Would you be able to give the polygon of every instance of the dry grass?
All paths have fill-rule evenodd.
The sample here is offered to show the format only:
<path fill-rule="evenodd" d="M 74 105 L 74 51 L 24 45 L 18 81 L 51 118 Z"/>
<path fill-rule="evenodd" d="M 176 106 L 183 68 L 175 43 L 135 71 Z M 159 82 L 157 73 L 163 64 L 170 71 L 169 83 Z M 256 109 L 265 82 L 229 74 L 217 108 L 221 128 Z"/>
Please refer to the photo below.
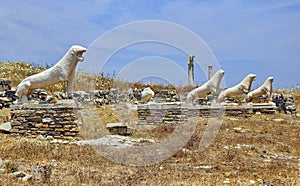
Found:
<path fill-rule="evenodd" d="M 12 82 L 11 86 L 13 87 L 16 87 L 23 79 L 31 75 L 39 73 L 45 70 L 45 68 L 37 65 L 25 63 L 26 62 L 0 62 L 0 77 L 3 78 L 7 78 L 13 81 Z M 60 91 L 62 92 L 63 90 L 63 83 L 59 83 L 48 87 L 45 87 L 47 91 L 51 92 Z M 45 66 L 49 67 L 48 65 Z"/>
<path fill-rule="evenodd" d="M 154 91 L 164 89 L 175 90 L 175 87 L 171 85 L 166 86 L 155 84 L 147 84 L 124 82 L 114 79 L 114 75 L 108 75 L 104 76 L 104 74 L 87 74 L 80 71 L 76 73 L 74 86 L 74 90 L 81 90 L 85 91 L 92 90 L 109 90 L 112 88 L 117 88 L 122 91 L 122 90 L 126 90 L 131 87 L 132 88 L 140 88 L 151 87 Z M 29 64 L 25 62 L 0 62 L 0 78 L 7 78 L 13 81 L 10 86 L 15 87 L 25 78 L 31 75 L 39 73 L 50 67 L 50 66 L 46 64 L 46 68 L 35 64 Z M 57 83 L 57 84 L 44 88 L 50 92 L 57 92 L 55 91 L 62 92 L 63 90 L 63 83 Z"/>
<path fill-rule="evenodd" d="M 286 90 L 277 90 L 279 89 L 273 91 L 278 94 L 291 95 L 294 97 L 295 103 L 297 110 L 300 110 L 300 91 L 298 90 L 288 90 L 290 89 Z"/>
<path fill-rule="evenodd" d="M 192 137 L 185 146 L 186 151 L 180 151 L 168 159 L 149 166 L 139 167 L 119 165 L 108 160 L 92 148 L 88 146 L 83 146 L 56 144 L 49 144 L 51 142 L 21 137 L 15 137 L 5 134 L 0 134 L 0 157 L 4 160 L 12 160 L 16 169 L 31 173 L 34 163 L 42 161 L 46 162 L 54 169 L 49 181 L 44 185 L 224 185 L 223 181 L 227 178 L 231 179 L 229 185 L 250 185 L 250 180 L 254 180 L 257 185 L 262 185 L 263 181 L 266 185 L 300 185 L 299 175 L 300 129 L 300 118 L 279 114 L 277 115 L 255 115 L 249 118 L 239 117 L 224 117 L 223 123 L 214 143 L 203 152 L 199 152 L 198 146 L 207 122 L 207 118 L 199 118 L 196 129 Z M 81 128 L 82 135 L 87 138 L 96 138 L 106 134 L 105 123 L 129 120 L 132 113 L 121 113 L 108 107 L 100 108 L 86 108 L 85 119 L 89 119 Z M 149 131 L 145 132 L 135 131 L 132 136 L 156 139 L 164 138 L 173 132 L 174 126 L 161 125 Z M 5 173 L 0 175 L 0 185 L 42 185 L 37 181 L 25 182 L 15 179 Z M 299 91 L 293 93 L 299 109 L 300 96 Z M 9 109 L 0 110 L 0 115 L 9 116 Z M 245 132 L 241 133 L 235 131 L 234 127 L 243 127 Z M 94 77 L 85 77 L 93 88 L 95 82 L 89 81 Z M 211 166 L 213 168 L 207 169 L 196 168 L 201 165 Z M 281 118 L 285 120 L 281 122 L 272 121 L 276 118 Z M 14 76 L 6 75 L 7 79 Z M 239 143 L 241 148 L 236 148 Z"/>
<path fill-rule="evenodd" d="M 298 162 L 300 149 L 299 144 L 300 124 L 300 120 L 295 117 L 277 115 L 273 116 L 255 115 L 249 118 L 238 117 L 240 118 L 225 117 L 222 126 L 214 144 L 202 152 L 198 152 L 198 145 L 207 122 L 207 118 L 200 119 L 195 132 L 184 148 L 191 149 L 187 152 L 180 151 L 172 157 L 162 162 L 143 167 L 136 167 L 124 166 L 113 163 L 103 157 L 92 148 L 88 146 L 83 146 L 52 144 L 34 139 L 22 138 L 18 138 L 2 134 L 0 136 L 0 157 L 5 160 L 11 160 L 18 165 L 18 169 L 31 173 L 34 162 L 45 161 L 52 166 L 54 171 L 48 184 L 53 185 L 146 185 L 152 184 L 157 185 L 223 185 L 223 181 L 228 177 L 232 185 L 249 185 L 251 180 L 255 180 L 258 185 L 258 180 L 267 181 L 271 184 L 279 185 L 283 182 L 287 185 L 299 185 L 299 169 Z M 142 135 L 146 137 L 159 139 L 172 133 L 173 127 L 165 125 L 162 125 Z M 39 185 L 40 183 L 34 181 L 27 183 L 13 179 L 5 174 L 1 174 L 0 179 L 1 185 Z M 115 121 L 114 112 L 108 109 L 98 108 L 97 111 L 103 117 L 102 122 L 106 122 Z M 242 126 L 246 131 L 243 133 L 237 133 L 233 128 Z M 210 169 L 200 169 L 194 168 L 201 165 L 208 165 L 213 167 Z M 273 118 L 285 118 L 284 122 L 274 122 Z M 241 144 L 241 148 L 235 148 L 237 144 Z M 244 148 L 244 144 L 249 145 Z M 138 133 L 133 135 L 141 135 Z"/>
<path fill-rule="evenodd" d="M 4 108 L 0 110 L 0 124 L 6 122 L 8 122 L 10 119 L 11 114 L 10 113 L 10 108 Z"/>

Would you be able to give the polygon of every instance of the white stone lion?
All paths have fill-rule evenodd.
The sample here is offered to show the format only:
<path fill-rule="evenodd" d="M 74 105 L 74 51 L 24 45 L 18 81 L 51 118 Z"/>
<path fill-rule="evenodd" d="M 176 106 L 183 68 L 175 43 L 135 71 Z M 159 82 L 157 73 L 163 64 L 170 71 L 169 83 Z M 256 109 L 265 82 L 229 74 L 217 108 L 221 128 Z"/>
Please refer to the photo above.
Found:
<path fill-rule="evenodd" d="M 191 102 L 196 96 L 200 97 L 205 96 L 209 93 L 213 93 L 213 95 L 218 96 L 218 95 L 220 92 L 220 83 L 224 75 L 224 71 L 222 70 L 218 70 L 211 79 L 201 86 L 194 89 L 188 93 L 187 98 L 186 97 L 187 102 Z"/>
<path fill-rule="evenodd" d="M 249 92 L 251 89 L 252 82 L 255 80 L 256 76 L 255 74 L 249 74 L 237 85 L 230 88 L 224 90 L 220 93 L 218 97 L 217 102 L 222 102 L 224 101 L 226 97 L 231 97 L 249 93 Z"/>
<path fill-rule="evenodd" d="M 62 58 L 59 62 L 52 67 L 42 72 L 28 77 L 21 81 L 21 82 L 17 87 L 16 95 L 18 96 L 20 101 L 21 100 L 26 101 L 28 96 L 32 90 L 49 86 L 59 82 L 66 81 L 68 85 L 68 91 L 67 89 L 68 94 L 72 93 L 72 89 L 75 71 L 77 63 L 77 62 L 82 61 L 84 60 L 83 53 L 86 52 L 86 48 L 83 47 L 78 45 L 73 45 Z"/>
<path fill-rule="evenodd" d="M 268 77 L 264 83 L 258 88 L 250 92 L 246 95 L 246 101 L 248 102 L 252 102 L 253 98 L 256 97 L 263 95 L 267 95 L 268 100 L 270 103 L 272 96 L 272 84 L 274 80 L 274 77 Z"/>

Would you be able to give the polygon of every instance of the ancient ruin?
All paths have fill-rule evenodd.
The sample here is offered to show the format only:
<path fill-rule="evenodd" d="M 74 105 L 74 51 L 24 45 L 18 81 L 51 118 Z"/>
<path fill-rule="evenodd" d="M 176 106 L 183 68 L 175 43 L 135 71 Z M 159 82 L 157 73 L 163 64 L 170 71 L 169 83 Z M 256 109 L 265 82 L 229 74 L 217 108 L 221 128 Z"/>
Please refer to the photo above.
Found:
<path fill-rule="evenodd" d="M 85 91 L 80 90 L 73 92 L 72 87 L 74 80 L 75 69 L 78 61 L 83 61 L 83 54 L 87 50 L 83 47 L 74 44 L 57 64 L 50 68 L 40 73 L 25 78 L 17 87 L 16 93 L 19 97 L 19 99 L 26 100 L 29 95 L 31 99 L 36 101 L 34 103 L 20 102 L 16 105 L 9 105 L 11 108 L 11 126 L 10 133 L 17 135 L 35 137 L 39 136 L 57 139 L 72 140 L 79 139 L 80 133 L 80 125 L 83 121 L 81 113 L 85 106 L 91 106 L 101 107 L 107 105 L 111 105 L 113 110 L 119 110 L 123 105 L 122 117 L 125 112 L 131 112 L 137 117 L 134 122 L 130 121 L 136 125 L 182 124 L 188 121 L 189 118 L 200 117 L 213 117 L 214 114 L 224 114 L 228 116 L 248 116 L 256 113 L 275 114 L 279 104 L 260 104 L 256 103 L 252 104 L 227 104 L 228 100 L 245 94 L 245 102 L 251 102 L 257 97 L 267 95 L 267 100 L 271 102 L 272 96 L 272 87 L 273 77 L 269 77 L 263 85 L 257 89 L 251 91 L 251 86 L 256 77 L 256 74 L 249 74 L 236 86 L 221 91 L 221 82 L 225 74 L 224 70 L 218 70 L 212 77 L 212 66 L 209 66 L 209 73 L 208 81 L 202 85 L 188 92 L 178 92 L 175 87 L 166 89 L 162 88 L 153 87 L 153 85 L 143 85 L 138 88 L 128 87 L 128 90 L 115 88 Z M 132 131 L 127 125 L 128 119 L 126 122 L 110 123 L 105 127 L 110 134 L 131 135 Z M 63 81 L 68 83 L 68 96 L 61 92 L 54 92 L 49 94 L 46 90 L 41 88 Z M 1 80 L 2 89 L 7 96 L 11 89 L 10 85 L 11 81 L 4 79 Z M 193 60 L 194 56 L 189 56 L 189 83 L 193 84 Z M 286 112 L 288 108 L 284 107 Z"/>
<path fill-rule="evenodd" d="M 270 102 L 271 102 L 272 98 L 272 84 L 274 80 L 274 77 L 268 77 L 264 83 L 258 88 L 250 92 L 246 95 L 246 100 L 247 102 L 251 102 L 252 101 L 254 97 L 262 96 L 263 95 L 267 95 L 267 101 Z"/>
<path fill-rule="evenodd" d="M 247 94 L 251 89 L 252 81 L 255 80 L 256 76 L 255 74 L 249 74 L 238 84 L 230 88 L 224 90 L 220 93 L 218 97 L 217 102 L 222 102 L 224 101 L 226 97 L 230 97 L 237 96 L 243 94 Z"/>
<path fill-rule="evenodd" d="M 78 61 L 82 61 L 84 60 L 83 56 L 82 56 L 85 51 L 86 53 L 86 48 L 83 47 L 78 45 L 73 45 L 56 65 L 40 73 L 36 74 L 33 75 L 26 78 L 17 86 L 17 90 L 16 93 L 20 100 L 27 100 L 27 99 L 28 94 L 30 94 L 32 90 L 39 88 L 47 87 L 48 86 L 62 81 L 67 82 L 68 86 L 68 91 L 67 89 L 68 94 L 72 94 L 72 89 L 75 71 L 76 66 Z"/>
<path fill-rule="evenodd" d="M 141 93 L 141 102 L 146 102 L 150 101 L 150 100 L 154 95 L 153 89 L 152 91 L 150 87 L 146 87 L 146 89 L 145 87 Z"/>
<path fill-rule="evenodd" d="M 76 114 L 80 109 L 73 100 L 63 100 L 56 104 L 39 104 L 35 105 L 33 104 L 13 105 L 11 108 L 11 128 L 10 132 L 14 135 L 18 135 L 30 137 L 36 137 L 40 135 L 57 139 L 71 140 L 79 138 L 78 118 Z"/>
<path fill-rule="evenodd" d="M 190 102 L 197 96 L 200 97 L 206 97 L 208 93 L 212 93 L 214 96 L 218 96 L 220 92 L 220 83 L 224 75 L 224 71 L 222 70 L 218 70 L 212 78 L 207 82 L 201 86 L 195 89 L 194 89 L 188 93 L 187 97 L 187 101 Z"/>

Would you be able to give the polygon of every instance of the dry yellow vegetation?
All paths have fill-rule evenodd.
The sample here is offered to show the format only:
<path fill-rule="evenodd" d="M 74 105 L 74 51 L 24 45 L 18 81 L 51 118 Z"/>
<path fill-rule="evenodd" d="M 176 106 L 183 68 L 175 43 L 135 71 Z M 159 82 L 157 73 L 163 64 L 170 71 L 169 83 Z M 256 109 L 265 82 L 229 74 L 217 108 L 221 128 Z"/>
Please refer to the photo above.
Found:
<path fill-rule="evenodd" d="M 44 185 L 222 185 L 229 181 L 228 185 L 295 185 L 300 185 L 299 175 L 300 151 L 300 118 L 294 116 L 279 114 L 275 115 L 254 115 L 250 117 L 223 117 L 223 122 L 219 132 L 213 144 L 204 151 L 200 152 L 198 147 L 207 123 L 208 118 L 197 118 L 198 124 L 191 138 L 184 148 L 170 158 L 152 165 L 142 167 L 128 166 L 113 163 L 89 146 L 81 146 L 66 144 L 52 144 L 48 141 L 41 141 L 36 139 L 21 137 L 14 137 L 7 134 L 0 134 L 0 157 L 4 160 L 9 160 L 17 165 L 16 169 L 31 173 L 33 165 L 37 162 L 45 162 L 53 168 L 53 172 L 50 178 Z M 142 132 L 136 131 L 132 136 L 159 139 L 165 138 L 174 131 L 174 126 L 166 125 L 160 125 L 150 131 Z M 102 127 L 109 122 L 118 122 L 118 114 L 108 105 L 107 107 L 94 108 L 102 122 Z M 3 172 L 0 176 L 0 185 L 42 185 L 35 181 L 24 182 L 14 178 Z M 14 70 L 6 71 L 6 77 L 12 79 L 15 85 L 24 77 L 36 72 L 19 69 L 20 66 L 29 67 L 21 63 L 17 67 L 12 64 L 11 69 L 17 68 L 20 75 L 14 81 Z M 289 91 L 295 98 L 295 102 L 299 108 L 300 96 L 299 91 Z M 10 116 L 9 109 L 0 110 L 0 116 Z M 235 131 L 236 127 L 243 128 L 243 132 Z M 93 131 L 97 136 L 97 129 Z"/>
<path fill-rule="evenodd" d="M 239 118 L 225 117 L 221 128 L 214 143 L 203 152 L 198 152 L 198 145 L 203 133 L 207 119 L 199 119 L 197 127 L 192 137 L 185 147 L 189 151 L 180 151 L 176 154 L 168 159 L 158 163 L 142 167 L 126 166 L 117 164 L 109 161 L 99 153 L 89 146 L 81 146 L 61 144 L 51 144 L 47 141 L 42 141 L 22 137 L 17 138 L 9 135 L 0 134 L 0 157 L 4 160 L 10 160 L 18 165 L 18 169 L 30 173 L 35 162 L 42 161 L 47 162 L 54 169 L 48 184 L 52 185 L 171 185 L 223 185 L 224 180 L 229 179 L 231 185 L 250 185 L 250 180 L 255 181 L 256 185 L 262 185 L 263 181 L 267 185 L 299 185 L 299 155 L 300 149 L 299 144 L 300 122 L 298 118 L 286 116 L 268 116 L 260 115 L 248 118 L 238 117 Z M 0 181 L 1 185 L 41 185 L 36 181 L 24 182 L 10 177 L 6 174 L 0 174 Z M 173 130 L 173 126 L 161 125 L 148 132 L 148 137 L 155 136 L 161 138 L 170 134 Z M 246 131 L 243 133 L 238 133 L 233 128 L 242 126 Z M 284 122 L 274 122 L 274 118 L 283 118 Z M 207 169 L 198 166 L 211 166 Z"/>
<path fill-rule="evenodd" d="M 31 75 L 36 74 L 45 70 L 45 68 L 40 66 L 31 64 L 24 62 L 0 62 L 0 78 L 7 78 L 13 81 L 12 82 L 11 86 L 13 87 L 16 87 L 23 79 Z M 52 92 L 59 91 L 63 91 L 63 85 L 62 83 L 58 83 L 58 84 L 47 87 L 45 87 L 48 91 Z"/>

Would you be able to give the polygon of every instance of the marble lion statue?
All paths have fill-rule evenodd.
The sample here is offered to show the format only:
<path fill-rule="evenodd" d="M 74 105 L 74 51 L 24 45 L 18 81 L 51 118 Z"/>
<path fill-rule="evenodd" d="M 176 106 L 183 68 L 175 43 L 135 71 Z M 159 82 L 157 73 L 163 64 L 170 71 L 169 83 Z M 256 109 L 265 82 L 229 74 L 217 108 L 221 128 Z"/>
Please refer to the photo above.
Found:
<path fill-rule="evenodd" d="M 16 94 L 19 98 L 19 100 L 25 101 L 27 100 L 27 96 L 31 93 L 31 91 L 38 88 L 47 87 L 47 86 L 55 84 L 59 82 L 66 81 L 68 86 L 67 90 L 68 94 L 72 93 L 72 89 L 75 72 L 76 66 L 79 61 L 81 62 L 84 60 L 83 53 L 86 52 L 86 48 L 83 47 L 78 45 L 73 45 L 61 59 L 52 67 L 42 72 L 33 75 L 28 77 L 21 81 L 21 82 L 17 87 Z"/>
<path fill-rule="evenodd" d="M 224 71 L 223 70 L 219 70 L 213 75 L 211 79 L 201 86 L 194 89 L 188 93 L 187 98 L 186 97 L 187 102 L 191 102 L 197 96 L 202 97 L 207 95 L 207 94 L 212 92 L 213 94 L 217 96 L 219 94 L 220 90 L 220 83 L 224 75 Z"/>
<path fill-rule="evenodd" d="M 251 89 L 252 82 L 255 80 L 256 76 L 255 74 L 249 74 L 238 84 L 237 85 L 230 88 L 224 90 L 220 93 L 218 97 L 217 102 L 222 102 L 224 101 L 226 97 L 231 97 L 243 94 L 248 94 Z"/>
<path fill-rule="evenodd" d="M 272 95 L 272 84 L 274 80 L 274 77 L 268 77 L 264 83 L 258 88 L 254 90 L 253 90 L 246 95 L 246 101 L 248 102 L 252 102 L 253 98 L 256 97 L 263 95 L 267 95 L 269 103 L 271 101 Z"/>

